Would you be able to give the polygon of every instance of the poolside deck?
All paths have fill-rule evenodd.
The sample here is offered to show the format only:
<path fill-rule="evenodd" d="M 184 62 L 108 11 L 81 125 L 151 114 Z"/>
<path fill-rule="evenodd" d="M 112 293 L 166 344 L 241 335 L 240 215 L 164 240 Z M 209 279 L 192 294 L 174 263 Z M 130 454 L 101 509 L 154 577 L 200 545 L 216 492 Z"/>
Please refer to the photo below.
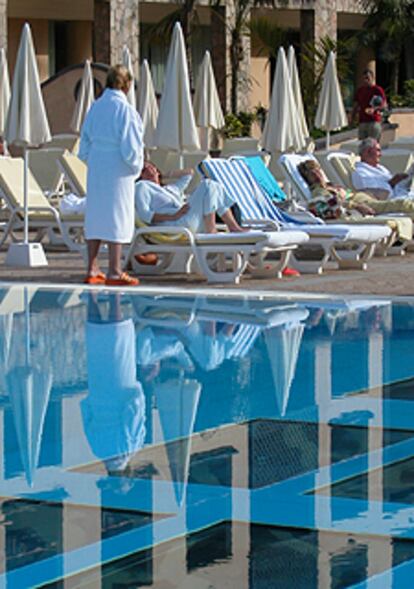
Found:
<path fill-rule="evenodd" d="M 274 292 L 287 291 L 341 294 L 359 294 L 405 296 L 414 295 L 414 252 L 404 256 L 376 257 L 369 263 L 367 271 L 339 271 L 335 269 L 327 270 L 322 276 L 312 275 L 303 275 L 297 278 L 269 279 L 254 279 L 246 275 L 239 285 L 216 285 L 222 288 L 231 288 Z M 65 284 L 81 284 L 84 276 L 84 264 L 80 254 L 63 251 L 46 251 L 49 267 L 39 268 L 11 268 L 4 265 L 6 251 L 4 247 L 0 252 L 0 282 L 27 281 L 38 283 Z M 210 287 L 202 277 L 173 274 L 160 277 L 142 277 L 142 285 L 178 286 L 182 288 L 201 288 Z"/>

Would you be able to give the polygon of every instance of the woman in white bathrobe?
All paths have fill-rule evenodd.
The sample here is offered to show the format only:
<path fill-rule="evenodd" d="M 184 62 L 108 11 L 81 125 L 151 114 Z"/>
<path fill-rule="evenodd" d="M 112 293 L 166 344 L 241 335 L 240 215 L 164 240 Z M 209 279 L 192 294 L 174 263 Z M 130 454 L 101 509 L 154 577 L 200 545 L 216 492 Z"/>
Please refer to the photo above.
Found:
<path fill-rule="evenodd" d="M 82 129 L 79 156 L 88 165 L 86 210 L 85 221 L 85 235 L 88 245 L 88 273 L 85 282 L 90 284 L 137 285 L 139 281 L 122 272 L 121 263 L 122 244 L 131 242 L 133 236 L 135 215 L 134 206 L 134 180 L 140 175 L 143 164 L 143 137 L 142 124 L 139 114 L 128 102 L 126 96 L 132 82 L 132 76 L 125 66 L 117 65 L 109 71 L 105 90 L 101 98 L 95 101 L 87 115 Z M 109 269 L 107 277 L 99 270 L 97 258 L 102 240 L 109 243 Z"/>

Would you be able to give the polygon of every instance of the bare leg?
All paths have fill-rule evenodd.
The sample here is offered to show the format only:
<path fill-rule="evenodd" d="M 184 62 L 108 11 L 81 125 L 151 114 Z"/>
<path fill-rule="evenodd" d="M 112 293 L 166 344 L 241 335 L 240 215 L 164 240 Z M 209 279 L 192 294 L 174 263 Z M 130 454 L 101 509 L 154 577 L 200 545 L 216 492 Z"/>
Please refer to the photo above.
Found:
<path fill-rule="evenodd" d="M 121 261 L 122 247 L 121 243 L 112 242 L 108 242 L 109 256 L 109 263 L 108 278 L 116 278 L 121 276 L 122 272 Z"/>
<path fill-rule="evenodd" d="M 203 217 L 204 222 L 204 226 L 206 233 L 215 233 L 217 232 L 215 218 L 215 213 L 209 213 Z"/>
<path fill-rule="evenodd" d="M 237 223 L 230 208 L 221 215 L 221 218 L 231 232 L 244 232 L 249 230 L 244 228 L 243 228 Z M 204 224 L 206 233 L 216 233 L 217 231 L 215 219 L 215 213 L 211 213 L 203 216 Z"/>
<path fill-rule="evenodd" d="M 247 228 L 243 228 L 239 225 L 235 219 L 231 209 L 227 209 L 222 215 L 221 213 L 221 218 L 231 232 L 244 232 L 249 230 Z"/>
<path fill-rule="evenodd" d="M 88 276 L 96 276 L 100 271 L 97 259 L 101 242 L 100 240 L 87 240 L 88 258 L 88 268 L 87 270 Z"/>

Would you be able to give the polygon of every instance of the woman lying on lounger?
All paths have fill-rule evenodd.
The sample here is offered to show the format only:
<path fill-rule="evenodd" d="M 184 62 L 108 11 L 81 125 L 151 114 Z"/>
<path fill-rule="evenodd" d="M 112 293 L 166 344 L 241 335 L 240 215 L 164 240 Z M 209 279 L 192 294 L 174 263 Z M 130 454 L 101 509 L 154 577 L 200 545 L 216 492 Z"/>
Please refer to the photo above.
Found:
<path fill-rule="evenodd" d="M 414 200 L 407 198 L 388 200 L 379 200 L 370 195 L 363 192 L 354 192 L 341 186 L 330 183 L 316 160 L 307 160 L 298 165 L 298 170 L 311 189 L 312 199 L 308 204 L 309 211 L 316 216 L 326 220 L 349 216 L 352 216 L 352 211 L 356 211 L 363 215 L 374 215 L 388 213 L 402 213 L 414 219 Z"/>
<path fill-rule="evenodd" d="M 165 186 L 161 185 L 160 173 L 156 166 L 149 162 L 145 162 L 141 175 L 135 187 L 135 207 L 138 217 L 145 223 L 155 225 L 169 225 L 186 227 L 194 232 L 213 233 L 217 232 L 215 217 L 217 213 L 231 232 L 240 232 L 245 231 L 237 222 L 231 210 L 234 200 L 225 193 L 221 185 L 210 179 L 203 180 L 191 195 L 184 201 L 184 192 L 192 178 L 193 171 L 188 169 L 175 172 L 175 182 Z"/>

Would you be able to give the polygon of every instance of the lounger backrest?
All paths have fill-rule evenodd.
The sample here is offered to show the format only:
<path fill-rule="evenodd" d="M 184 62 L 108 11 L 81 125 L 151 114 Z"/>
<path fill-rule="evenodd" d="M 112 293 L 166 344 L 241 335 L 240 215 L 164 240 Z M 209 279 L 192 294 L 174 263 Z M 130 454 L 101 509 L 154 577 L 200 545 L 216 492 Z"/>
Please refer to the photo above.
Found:
<path fill-rule="evenodd" d="M 173 171 L 179 169 L 180 167 L 196 169 L 202 160 L 209 157 L 208 153 L 203 151 L 183 152 L 181 155 L 177 152 L 157 148 L 148 150 L 149 160 L 156 165 L 163 174 L 167 175 Z M 194 174 L 191 181 L 185 190 L 186 194 L 191 194 L 200 182 L 200 174 Z"/>
<path fill-rule="evenodd" d="M 238 157 L 229 160 L 220 158 L 205 160 L 200 164 L 200 170 L 207 177 L 217 181 L 222 185 L 224 189 L 240 207 L 243 219 L 264 220 L 269 220 L 274 221 L 282 225 L 289 224 L 301 225 L 302 222 L 297 221 L 284 212 L 280 210 L 270 197 L 261 187 L 256 180 L 243 157 Z"/>
<path fill-rule="evenodd" d="M 306 202 L 312 198 L 310 188 L 298 170 L 298 166 L 300 163 L 311 159 L 316 161 L 316 157 L 311 154 L 284 154 L 278 159 L 285 175 L 287 181 L 290 182 L 300 198 Z"/>
<path fill-rule="evenodd" d="M 242 218 L 255 220 L 264 219 L 276 220 L 274 211 L 268 204 L 260 188 L 250 175 L 246 175 L 246 165 L 241 158 L 233 159 L 214 158 L 214 159 L 203 160 L 200 165 L 200 170 L 205 177 L 212 179 L 220 183 L 223 187 L 226 193 L 239 205 L 242 214 Z"/>
<path fill-rule="evenodd" d="M 227 359 L 236 358 L 245 358 L 254 345 L 261 331 L 260 326 L 245 324 L 240 324 L 236 332 L 232 338 L 230 350 L 228 350 Z"/>
<path fill-rule="evenodd" d="M 63 178 L 63 174 L 58 164 L 58 158 L 63 152 L 63 148 L 41 148 L 43 149 L 33 150 L 29 152 L 29 166 L 33 174 L 43 191 L 54 193 L 58 191 L 62 183 Z"/>
<path fill-rule="evenodd" d="M 24 190 L 23 186 L 24 174 L 24 162 L 22 158 L 10 158 L 0 157 L 0 188 L 9 204 L 14 208 L 24 207 Z M 42 207 L 51 208 L 51 206 L 29 168 L 28 173 L 28 205 L 32 210 L 37 207 Z"/>
<path fill-rule="evenodd" d="M 59 156 L 59 163 L 73 191 L 80 197 L 85 196 L 87 191 L 87 166 L 78 156 L 66 150 Z"/>
<path fill-rule="evenodd" d="M 78 150 L 79 144 L 79 136 L 75 134 L 66 133 L 62 134 L 52 135 L 52 141 L 45 145 L 49 148 L 55 148 L 55 147 L 68 150 L 73 153 L 76 154 Z"/>
<path fill-rule="evenodd" d="M 347 188 L 352 188 L 352 173 L 354 170 L 356 156 L 353 154 L 347 154 L 339 152 L 332 152 L 326 156 L 326 160 L 331 167 L 335 177 L 335 180 Z"/>
<path fill-rule="evenodd" d="M 266 166 L 263 160 L 260 156 L 245 156 L 245 160 L 252 174 L 264 192 L 270 197 L 272 201 L 279 202 L 285 201 L 288 198 L 279 185 L 276 179 Z"/>

